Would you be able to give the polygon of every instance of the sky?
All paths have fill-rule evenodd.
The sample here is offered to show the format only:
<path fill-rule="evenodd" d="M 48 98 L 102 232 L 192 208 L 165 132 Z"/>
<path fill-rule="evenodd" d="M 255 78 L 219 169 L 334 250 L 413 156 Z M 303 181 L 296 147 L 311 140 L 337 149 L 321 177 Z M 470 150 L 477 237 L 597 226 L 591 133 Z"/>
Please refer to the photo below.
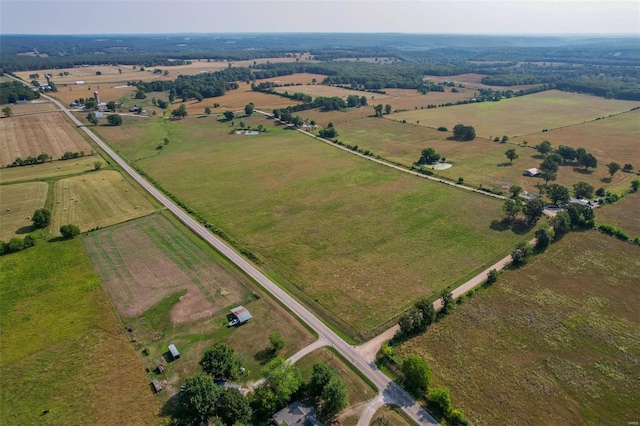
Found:
<path fill-rule="evenodd" d="M 152 33 L 235 33 L 258 32 L 353 32 L 375 33 L 379 32 L 461 34 L 640 34 L 640 1 L 593 0 L 536 0 L 532 1 L 510 0 L 495 1 L 479 0 L 424 0 L 420 1 L 390 0 L 349 0 L 345 1 L 325 0 L 293 0 L 285 1 L 263 0 L 197 0 L 193 1 L 157 0 L 0 0 L 0 34 L 129 34 Z"/>

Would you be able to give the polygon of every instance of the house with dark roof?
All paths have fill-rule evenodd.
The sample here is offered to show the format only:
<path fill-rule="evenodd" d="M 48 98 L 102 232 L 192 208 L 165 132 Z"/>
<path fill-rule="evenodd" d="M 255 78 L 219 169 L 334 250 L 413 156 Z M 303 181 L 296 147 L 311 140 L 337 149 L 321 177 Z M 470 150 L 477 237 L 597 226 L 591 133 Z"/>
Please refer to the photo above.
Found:
<path fill-rule="evenodd" d="M 322 423 L 315 418 L 316 412 L 315 408 L 304 405 L 300 401 L 296 401 L 273 415 L 272 419 L 275 425 L 300 426 L 322 426 Z"/>

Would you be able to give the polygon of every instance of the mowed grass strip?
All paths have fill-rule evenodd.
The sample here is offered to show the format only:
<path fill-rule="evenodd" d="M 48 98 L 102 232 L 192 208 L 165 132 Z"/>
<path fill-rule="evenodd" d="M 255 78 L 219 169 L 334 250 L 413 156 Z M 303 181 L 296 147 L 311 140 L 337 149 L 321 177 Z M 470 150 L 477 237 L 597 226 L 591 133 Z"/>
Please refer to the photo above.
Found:
<path fill-rule="evenodd" d="M 408 176 L 358 158 L 292 131 L 273 126 L 272 121 L 256 116 L 250 124 L 267 124 L 269 132 L 255 136 L 229 134 L 228 124 L 195 119 L 169 123 L 180 142 L 166 146 L 162 154 L 145 158 L 137 163 L 165 187 L 213 223 L 221 227 L 239 243 L 246 246 L 263 261 L 267 270 L 292 291 L 302 292 L 331 318 L 349 324 L 350 334 L 369 333 L 403 311 L 415 298 L 436 293 L 506 252 L 525 236 L 491 230 L 492 221 L 500 218 L 501 201 Z M 136 145 L 135 140 L 121 140 L 116 146 Z"/>
<path fill-rule="evenodd" d="M 507 135 L 511 137 L 540 132 L 544 129 L 553 129 L 594 120 L 598 118 L 626 111 L 638 106 L 638 102 L 606 99 L 591 96 L 551 90 L 525 96 L 502 100 L 498 102 L 486 102 L 440 108 L 409 111 L 391 115 L 391 117 L 413 123 L 420 121 L 420 125 L 436 128 L 443 126 L 451 130 L 455 125 L 460 123 L 473 126 L 476 130 L 477 136 L 485 138 Z"/>
<path fill-rule="evenodd" d="M 61 225 L 70 224 L 76 224 L 84 231 L 115 224 L 146 215 L 154 211 L 154 207 L 141 193 L 122 177 L 118 171 L 106 170 L 59 180 L 56 184 L 54 200 L 55 204 L 52 219 L 52 233 L 57 234 Z"/>
<path fill-rule="evenodd" d="M 92 148 L 89 144 L 80 134 L 63 116 L 59 111 L 39 114 L 16 116 L 0 119 L 0 165 L 4 166 L 10 164 L 18 157 L 24 159 L 29 156 L 37 157 L 40 153 L 45 153 L 56 159 L 60 158 L 66 151 L 78 152 L 82 151 L 87 154 L 92 153 Z"/>
<path fill-rule="evenodd" d="M 69 160 L 48 162 L 36 165 L 19 167 L 5 168 L 0 168 L 0 183 L 5 184 L 23 181 L 40 180 L 62 176 L 74 175 L 93 170 L 95 161 L 102 161 L 101 157 L 93 156 Z"/>
<path fill-rule="evenodd" d="M 0 186 L 0 239 L 7 240 L 16 236 L 22 237 L 32 230 L 32 224 L 31 217 L 34 211 L 40 208 L 44 207 L 48 191 L 48 184 L 44 182 L 31 182 Z"/>
<path fill-rule="evenodd" d="M 493 286 L 476 294 L 424 334 L 403 344 L 400 349 L 401 355 L 418 354 L 425 356 L 431 365 L 434 386 L 446 386 L 450 388 L 454 406 L 462 409 L 473 424 L 623 424 L 640 417 L 640 323 L 638 281 L 640 274 L 640 251 L 638 247 L 594 231 L 568 234 L 520 269 L 504 273 Z"/>
<path fill-rule="evenodd" d="M 640 192 L 627 195 L 622 199 L 613 204 L 608 204 L 596 209 L 596 223 L 613 225 L 626 232 L 631 238 L 640 237 Z"/>
<path fill-rule="evenodd" d="M 4 425 L 47 424 L 121 424 L 125 425 L 156 424 L 160 405 L 150 390 L 141 364 L 126 339 L 123 332 L 79 239 L 50 243 L 40 240 L 35 247 L 0 258 L 0 323 L 2 330 L 0 337 L 0 373 L 3 383 L 0 387 L 0 417 Z M 51 410 L 46 416 L 41 416 L 44 409 Z"/>

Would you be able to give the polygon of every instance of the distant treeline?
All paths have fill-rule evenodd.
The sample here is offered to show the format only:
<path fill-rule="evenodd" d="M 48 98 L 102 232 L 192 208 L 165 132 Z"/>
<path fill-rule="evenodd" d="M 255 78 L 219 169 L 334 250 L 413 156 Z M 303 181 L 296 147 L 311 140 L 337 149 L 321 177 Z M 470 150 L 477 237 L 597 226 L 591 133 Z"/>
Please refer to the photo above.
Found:
<path fill-rule="evenodd" d="M 31 100 L 37 98 L 40 96 L 39 92 L 35 92 L 23 84 L 15 81 L 0 83 L 0 104 L 15 103 L 19 100 Z"/>
<path fill-rule="evenodd" d="M 158 92 L 167 91 L 174 92 L 176 96 L 180 96 L 184 100 L 210 98 L 224 95 L 226 91 L 238 88 L 237 81 L 248 81 L 254 78 L 250 69 L 239 67 L 234 67 L 211 73 L 205 73 L 191 76 L 180 75 L 175 81 L 129 82 L 130 85 L 134 85 L 146 92 Z"/>

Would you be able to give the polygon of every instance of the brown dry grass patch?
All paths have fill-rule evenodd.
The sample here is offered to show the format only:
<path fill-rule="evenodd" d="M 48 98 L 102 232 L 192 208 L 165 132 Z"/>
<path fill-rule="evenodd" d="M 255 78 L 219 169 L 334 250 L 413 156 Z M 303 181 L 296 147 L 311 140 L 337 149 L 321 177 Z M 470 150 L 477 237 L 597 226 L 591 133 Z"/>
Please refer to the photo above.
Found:
<path fill-rule="evenodd" d="M 29 166 L 6 168 L 0 168 L 0 180 L 3 184 L 22 181 L 41 180 L 51 177 L 75 175 L 81 173 L 93 170 L 94 168 L 93 162 L 98 160 L 99 157 L 91 156 L 72 160 L 48 162 L 41 164 Z"/>
<path fill-rule="evenodd" d="M 451 314 L 435 325 L 425 334 L 402 344 L 400 352 L 404 357 L 411 352 L 425 356 L 433 369 L 433 386 L 450 387 L 454 406 L 462 408 L 473 424 L 622 424 L 640 417 L 640 383 L 635 379 L 640 373 L 640 322 L 638 280 L 640 273 L 640 248 L 594 231 L 569 234 L 520 269 L 503 273 L 497 283 L 466 301 Z"/>
<path fill-rule="evenodd" d="M 273 82 L 279 84 L 297 84 L 308 85 L 313 84 L 313 79 L 315 79 L 317 83 L 321 83 L 326 77 L 326 75 L 319 74 L 305 73 L 296 73 L 296 74 L 280 76 L 276 77 L 256 80 L 256 84 L 263 82 Z M 291 89 L 294 90 L 293 86 Z"/>
<path fill-rule="evenodd" d="M 26 104 L 14 104 L 10 105 L 14 116 L 24 114 L 31 114 L 39 112 L 48 112 L 58 110 L 57 106 L 51 102 L 43 99 L 44 100 L 35 100 L 30 102 Z"/>
<path fill-rule="evenodd" d="M 136 90 L 134 86 L 128 87 L 122 87 L 106 84 L 99 84 L 95 85 L 72 85 L 65 87 L 59 87 L 59 91 L 52 94 L 64 104 L 68 105 L 75 100 L 81 98 L 93 98 L 94 94 L 94 91 L 98 91 L 100 100 L 102 102 L 117 101 L 124 96 L 132 96 Z"/>
<path fill-rule="evenodd" d="M 185 294 L 170 312 L 174 325 L 211 317 L 229 305 L 238 304 L 242 299 L 242 292 L 234 277 L 220 265 L 212 260 L 208 254 L 178 231 L 171 223 L 162 216 L 156 215 L 95 233 L 83 241 L 96 269 L 119 315 L 128 318 L 139 316 L 171 295 L 186 289 Z"/>
<path fill-rule="evenodd" d="M 154 207 L 141 192 L 123 178 L 119 172 L 112 170 L 107 170 L 58 180 L 56 184 L 54 198 L 55 204 L 52 216 L 52 233 L 58 234 L 60 225 L 71 224 L 77 224 L 83 232 L 96 228 L 108 226 L 146 215 L 154 211 Z"/>
<path fill-rule="evenodd" d="M 32 225 L 31 216 L 35 210 L 44 207 L 47 196 L 48 188 L 48 184 L 44 182 L 33 182 L 31 183 L 22 183 L 11 185 L 4 185 L 0 187 L 0 239 L 7 240 L 15 236 L 24 237 L 24 235 L 32 230 Z"/>
<path fill-rule="evenodd" d="M 475 88 L 492 88 L 496 90 L 513 90 L 515 91 L 539 86 L 540 84 L 507 86 L 500 86 L 498 87 L 484 84 L 480 81 L 487 75 L 472 73 L 463 74 L 450 76 L 432 76 L 428 75 L 423 79 L 432 81 L 437 83 L 442 82 L 454 82 L 456 85 L 461 84 Z"/>
<path fill-rule="evenodd" d="M 37 156 L 43 152 L 48 154 L 55 159 L 59 158 L 67 151 L 77 152 L 82 151 L 88 154 L 92 152 L 92 148 L 89 144 L 66 120 L 61 113 L 52 112 L 35 115 L 14 116 L 0 120 L 0 165 L 6 165 L 12 163 L 17 157 L 24 158 L 31 156 Z"/>

